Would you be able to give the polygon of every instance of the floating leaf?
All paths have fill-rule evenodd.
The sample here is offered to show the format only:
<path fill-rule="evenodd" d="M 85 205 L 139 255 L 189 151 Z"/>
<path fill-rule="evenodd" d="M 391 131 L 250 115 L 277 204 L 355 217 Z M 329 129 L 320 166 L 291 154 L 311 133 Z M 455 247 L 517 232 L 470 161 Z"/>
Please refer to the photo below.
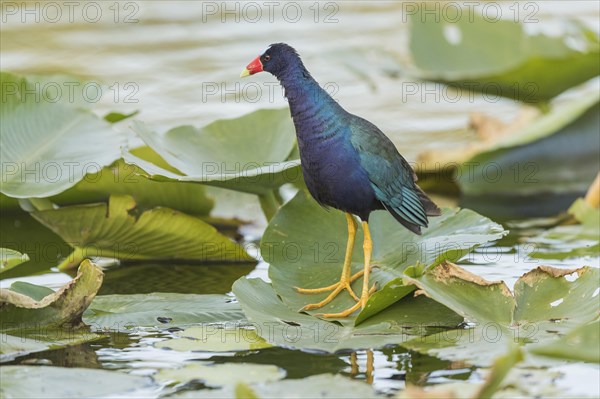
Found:
<path fill-rule="evenodd" d="M 180 211 L 189 215 L 198 216 L 207 216 L 214 205 L 213 201 L 207 197 L 204 186 L 177 182 L 157 182 L 144 177 L 141 170 L 134 165 L 126 164 L 123 160 L 119 160 L 111 166 L 101 169 L 98 173 L 89 174 L 79 183 L 74 187 L 58 196 L 52 198 L 53 202 L 63 205 L 70 204 L 80 204 L 86 202 L 99 202 L 108 200 L 111 195 L 129 195 L 134 198 L 138 206 L 143 209 L 149 209 L 160 206 Z M 141 154 L 150 154 L 145 149 Z M 153 159 L 158 162 L 157 155 Z"/>
<path fill-rule="evenodd" d="M 98 331 L 108 330 L 125 331 L 143 327 L 151 327 L 166 328 L 186 326 L 196 324 L 205 324 L 235 322 L 242 323 L 245 319 L 239 304 L 232 302 L 230 297 L 223 295 L 203 295 L 164 293 L 156 293 L 152 294 L 112 295 L 104 295 L 96 297 L 83 316 L 83 321 Z M 208 330 L 215 330 L 219 327 L 207 327 Z"/>
<path fill-rule="evenodd" d="M 180 174 L 169 171 L 142 157 L 136 156 L 128 152 L 124 153 L 125 161 L 136 165 L 148 173 L 152 179 L 197 182 L 223 187 L 260 195 L 264 195 L 283 184 L 302 179 L 298 159 L 290 159 L 295 143 L 295 133 L 288 110 L 260 110 L 236 119 L 216 121 L 202 128 L 183 126 L 175 128 L 162 135 L 152 131 L 139 121 L 134 124 L 133 129 L 146 143 L 171 165 L 181 172 Z"/>
<path fill-rule="evenodd" d="M 129 294 L 170 293 L 189 294 L 221 294 L 230 291 L 232 284 L 239 278 L 253 271 L 256 267 L 255 263 L 221 264 L 184 264 L 177 261 L 165 267 L 160 263 L 153 263 L 146 261 L 132 261 L 134 263 L 111 268 L 109 273 L 105 276 L 103 285 L 98 295 Z"/>
<path fill-rule="evenodd" d="M 7 271 L 0 274 L 0 278 L 15 278 L 37 274 L 55 267 L 65 257 L 71 253 L 71 249 L 69 245 L 63 241 L 60 237 L 34 219 L 30 213 L 19 210 L 13 211 L 8 211 L 2 210 L 0 216 L 1 220 L 0 225 L 0 247 L 9 248 L 20 252 L 27 253 L 31 260 Z M 32 243 L 39 243 L 39 245 L 32 246 Z"/>
<path fill-rule="evenodd" d="M 531 348 L 531 352 L 540 355 L 557 358 L 590 362 L 600 363 L 600 321 L 597 320 L 591 323 L 575 328 L 563 336 L 555 340 Z"/>
<path fill-rule="evenodd" d="M 366 383 L 338 375 L 326 374 L 322 374 L 299 379 L 287 379 L 279 381 L 250 385 L 248 386 L 258 398 L 269 398 L 294 399 L 302 397 L 311 398 L 336 398 L 343 399 L 366 398 L 374 398 L 378 396 L 372 386 Z M 185 391 L 169 397 L 180 399 L 209 398 L 247 398 L 244 396 L 236 396 L 238 389 L 228 384 L 226 387 L 216 390 Z"/>
<path fill-rule="evenodd" d="M 29 260 L 28 254 L 21 254 L 20 252 L 10 249 L 4 248 L 0 248 L 0 273 L 7 271 Z"/>
<path fill-rule="evenodd" d="M 30 74 L 24 75 L 7 72 L 0 72 L 3 83 L 2 88 L 5 94 L 7 100 L 11 95 L 20 101 L 25 101 L 29 98 L 38 102 L 55 103 L 61 103 L 76 108 L 91 108 L 91 105 L 97 104 L 98 98 L 93 97 L 91 88 L 98 90 L 98 95 L 104 89 L 109 89 L 100 82 L 87 80 L 77 76 L 59 73 L 43 74 Z"/>
<path fill-rule="evenodd" d="M 600 220 L 600 209 L 592 206 L 585 200 L 582 198 L 578 198 L 572 205 L 567 212 L 571 215 L 580 223 L 584 225 L 590 225 L 595 227 L 600 231 L 600 227 L 597 222 Z"/>
<path fill-rule="evenodd" d="M 594 180 L 588 189 L 584 198 L 585 205 L 584 209 L 588 208 L 589 209 L 594 209 L 598 212 L 600 212 L 600 170 Z M 571 211 L 575 212 L 572 206 Z M 582 219 L 578 218 L 582 223 Z M 582 218 L 586 215 L 582 215 L 581 214 Z M 577 219 L 577 214 L 575 214 L 575 215 Z"/>
<path fill-rule="evenodd" d="M 0 313 L 3 322 L 2 329 L 9 329 L 35 327 L 51 325 L 78 325 L 81 321 L 81 316 L 94 298 L 102 283 L 103 274 L 99 267 L 88 260 L 84 260 L 80 265 L 77 276 L 69 283 L 56 292 L 46 296 L 38 301 L 28 296 L 6 289 L 0 289 Z"/>
<path fill-rule="evenodd" d="M 598 269 L 587 267 L 571 270 L 541 266 L 521 276 L 515 284 L 513 294 L 503 282 L 489 282 L 449 262 L 445 262 L 417 278 L 406 278 L 422 289 L 428 296 L 446 305 L 475 324 L 475 328 L 448 333 L 435 334 L 405 343 L 408 348 L 429 353 L 452 360 L 467 360 L 479 365 L 489 365 L 494 357 L 504 354 L 511 341 L 521 344 L 542 342 L 596 318 L 599 311 L 598 303 L 592 299 L 597 288 L 600 275 Z"/>
<path fill-rule="evenodd" d="M 457 182 L 463 195 L 462 204 L 487 214 L 505 212 L 501 216 L 548 216 L 563 211 L 574 199 L 583 195 L 600 168 L 597 133 L 600 128 L 600 104 L 598 100 L 600 94 L 596 93 L 569 103 L 539 118 L 533 123 L 504 141 L 487 150 L 472 157 L 461 164 L 457 171 Z M 512 207 L 509 211 L 503 204 L 510 201 Z M 548 200 L 548 195 L 560 195 L 556 199 Z"/>
<path fill-rule="evenodd" d="M 133 111 L 133 112 L 126 114 L 121 113 L 117 112 L 111 112 L 104 116 L 104 118 L 107 122 L 112 123 L 117 123 L 134 116 L 138 114 L 140 112 L 138 111 Z"/>
<path fill-rule="evenodd" d="M 473 134 L 464 143 L 455 141 L 454 145 L 458 145 L 460 147 L 448 152 L 445 148 L 420 152 L 416 165 L 420 173 L 439 172 L 440 165 L 447 165 L 449 170 L 466 162 L 479 154 L 528 144 L 542 139 L 555 133 L 575 120 L 591 107 L 598 102 L 599 95 L 596 90 L 585 90 L 583 94 L 573 101 L 565 102 L 556 102 L 548 113 L 542 114 L 533 106 L 523 107 L 510 123 L 505 123 L 490 115 L 475 113 L 471 114 L 469 124 Z M 532 173 L 525 169 L 519 173 Z"/>
<path fill-rule="evenodd" d="M 136 204 L 131 196 L 113 195 L 108 203 L 65 207 L 53 210 L 32 212 L 32 216 L 58 234 L 76 250 L 59 268 L 63 269 L 71 267 L 82 257 L 98 256 L 122 259 L 177 259 L 218 262 L 241 262 L 253 260 L 243 248 L 218 232 L 215 228 L 199 219 L 167 208 L 157 208 L 143 212 L 136 218 Z"/>
<path fill-rule="evenodd" d="M 470 195 L 483 194 L 510 188 L 524 194 L 545 190 L 549 192 L 560 192 L 569 189 L 585 191 L 598 171 L 599 160 L 592 158 L 591 150 L 598 150 L 598 145 L 593 140 L 592 132 L 596 133 L 599 122 L 598 112 L 600 108 L 598 100 L 600 94 L 596 93 L 564 105 L 541 117 L 531 124 L 481 153 L 467 160 L 464 167 L 460 169 L 458 182 L 464 193 Z M 563 167 L 573 164 L 574 170 L 560 172 L 553 164 Z M 569 151 L 555 152 L 556 148 L 565 148 L 565 142 L 571 143 Z M 568 162 L 575 152 L 579 159 Z M 554 151 L 554 156 L 548 159 L 549 151 Z M 548 138 L 555 135 L 559 138 L 553 140 Z"/>
<path fill-rule="evenodd" d="M 515 118 L 515 126 L 505 128 L 495 127 L 484 135 L 478 130 L 466 144 L 447 152 L 446 147 L 421 153 L 416 164 L 419 174 L 425 174 L 421 182 L 433 190 L 443 190 L 463 193 L 460 204 L 485 214 L 505 218 L 542 217 L 556 214 L 565 210 L 572 201 L 583 194 L 600 167 L 598 156 L 597 132 L 600 127 L 598 104 L 600 95 L 595 88 L 583 91 L 577 98 L 569 101 L 557 101 L 547 113 L 533 119 L 529 115 L 533 112 L 523 112 Z"/>
<path fill-rule="evenodd" d="M 507 19 L 490 19 L 473 12 L 460 12 L 451 22 L 437 11 L 425 11 L 424 7 L 415 7 L 419 10 L 410 15 L 410 49 L 419 77 L 444 82 L 467 90 L 480 91 L 495 98 L 500 95 L 531 103 L 547 101 L 564 91 L 580 84 L 598 75 L 600 64 L 600 48 L 597 34 L 573 23 L 566 34 L 554 37 L 541 34 L 531 35 L 525 31 L 524 25 Z M 578 50 L 571 43 L 577 43 Z"/>
<path fill-rule="evenodd" d="M 528 244 L 534 246 L 534 251 L 529 254 L 529 257 L 543 259 L 555 259 L 562 260 L 567 258 L 582 257 L 597 257 L 600 253 L 600 225 L 598 222 L 600 219 L 600 211 L 588 205 L 584 200 L 580 198 L 573 203 L 568 212 L 576 218 L 581 224 L 560 225 L 550 229 L 537 236 L 528 239 Z"/>
<path fill-rule="evenodd" d="M 520 348 L 515 346 L 507 354 L 496 359 L 484 383 L 479 385 L 465 382 L 455 382 L 439 384 L 433 387 L 423 388 L 416 386 L 407 386 L 407 390 L 400 392 L 398 399 L 408 399 L 412 398 L 427 399 L 454 399 L 463 398 L 482 399 L 491 398 L 496 393 L 507 386 L 505 379 L 514 366 L 523 360 L 523 354 Z M 518 392 L 525 396 L 525 392 Z M 512 384 L 507 384 L 512 388 Z"/>
<path fill-rule="evenodd" d="M 191 363 L 181 368 L 175 369 L 163 369 L 153 375 L 154 380 L 164 383 L 183 383 L 191 381 L 201 381 L 207 386 L 213 387 L 230 386 L 234 386 L 241 383 L 262 383 L 280 380 L 285 377 L 285 372 L 273 365 L 261 365 L 240 363 L 236 364 L 217 364 Z"/>
<path fill-rule="evenodd" d="M 336 322 L 328 322 L 287 308 L 270 285 L 259 279 L 240 278 L 233 286 L 233 290 L 246 316 L 258 334 L 268 342 L 279 346 L 326 351 L 331 353 L 343 350 L 367 348 L 379 348 L 389 344 L 402 343 L 411 337 L 458 326 L 464 320 L 444 306 L 421 296 L 414 298 L 405 298 L 355 327 L 352 322 L 342 325 Z"/>
<path fill-rule="evenodd" d="M 561 225 L 553 228 L 539 235 L 528 240 L 529 245 L 533 246 L 534 251 L 527 255 L 533 258 L 562 260 L 568 258 L 585 257 L 597 257 L 600 252 L 600 244 L 598 228 L 590 225 Z"/>
<path fill-rule="evenodd" d="M 432 387 L 421 387 L 413 385 L 407 385 L 406 389 L 398 393 L 396 399 L 412 399 L 416 398 L 421 399 L 460 399 L 473 398 L 478 389 L 476 384 L 460 381 L 462 382 L 453 382 L 437 384 Z"/>
<path fill-rule="evenodd" d="M 233 356 L 229 353 L 224 353 L 211 356 L 210 360 L 216 363 L 225 363 L 238 362 L 258 364 L 270 364 L 275 365 L 286 371 L 287 378 L 292 379 L 296 379 L 318 374 L 331 373 L 335 374 L 342 373 L 346 370 L 348 365 L 347 360 L 342 356 L 330 353 L 320 353 L 316 354 L 312 351 L 307 351 L 288 349 L 281 347 L 271 347 L 271 348 L 247 352 L 243 353 L 243 356 Z"/>
<path fill-rule="evenodd" d="M 149 396 L 156 387 L 149 378 L 140 376 L 130 375 L 116 371 L 76 368 L 27 366 L 3 366 L 2 371 L 2 377 L 0 381 L 0 392 L 3 398 L 9 399 L 14 398 L 62 398 L 66 399 L 88 397 L 122 397 L 134 394 L 138 396 Z"/>
<path fill-rule="evenodd" d="M 214 201 L 206 196 L 206 186 L 173 182 L 157 182 L 145 177 L 140 169 L 119 159 L 113 164 L 94 173 L 90 173 L 80 182 L 70 189 L 52 198 L 53 203 L 60 205 L 66 205 L 107 201 L 111 194 L 130 195 L 134 198 L 140 208 L 149 209 L 159 206 L 177 210 L 195 216 L 207 216 L 214 205 Z M 145 146 L 131 150 L 132 154 L 143 158 L 171 172 L 178 172 L 149 147 Z"/>
<path fill-rule="evenodd" d="M 325 210 L 303 192 L 299 192 L 294 199 L 283 206 L 269 225 L 261 241 L 261 254 L 270 263 L 269 276 L 277 293 L 289 308 L 299 310 L 306 304 L 322 300 L 328 294 L 306 295 L 297 293 L 294 287 L 313 288 L 326 286 L 338 281 L 340 277 L 347 239 L 347 224 L 342 212 L 331 209 Z M 500 238 L 506 233 L 501 226 L 470 210 L 445 209 L 442 216 L 430 218 L 430 227 L 425 229 L 422 236 L 415 235 L 404 228 L 387 212 L 376 212 L 371 215 L 370 223 L 374 246 L 372 263 L 376 266 L 371 274 L 380 289 L 369 300 L 366 307 L 358 316 L 357 323 L 381 311 L 414 290 L 413 286 L 404 286 L 402 278 L 407 267 L 419 264 L 434 265 L 448 259 L 456 261 L 479 245 Z M 345 291 L 325 307 L 307 312 L 311 314 L 339 312 L 353 305 L 353 300 Z M 362 232 L 358 232 L 353 255 L 352 271 L 356 272 L 363 269 Z M 353 284 L 357 293 L 361 291 L 362 278 Z"/>
<path fill-rule="evenodd" d="M 154 345 L 159 348 L 164 348 L 179 351 L 195 351 L 218 352 L 237 352 L 262 349 L 272 347 L 252 329 L 239 327 L 240 323 L 237 323 L 233 328 L 229 328 L 226 324 L 221 326 L 217 325 L 206 325 L 190 327 L 183 331 L 176 334 L 181 337 L 158 342 Z"/>
<path fill-rule="evenodd" d="M 563 384 L 557 384 L 564 375 L 558 371 L 541 368 L 517 368 L 512 369 L 492 396 L 481 390 L 488 388 L 488 381 L 483 385 L 470 382 L 454 382 L 438 384 L 423 389 L 412 387 L 399 395 L 399 399 L 456 399 L 525 398 L 551 398 L 586 397 L 587 395 L 573 394 L 573 388 Z M 503 356 L 494 363 L 494 368 L 500 362 L 504 363 L 499 367 L 507 366 L 510 360 Z"/>
<path fill-rule="evenodd" d="M 18 198 L 39 197 L 46 197 L 57 194 L 73 186 L 82 179 L 90 168 L 96 168 L 108 165 L 120 157 L 120 148 L 124 143 L 122 135 L 111 128 L 110 124 L 84 109 L 60 102 L 52 103 L 36 95 L 25 92 L 31 83 L 25 79 L 8 73 L 0 73 L 4 97 L 0 113 L 2 124 L 0 143 L 3 172 L 0 190 L 5 195 Z M 4 92 L 8 84 L 16 90 L 10 93 Z"/>
<path fill-rule="evenodd" d="M 523 360 L 523 352 L 518 346 L 514 346 L 507 354 L 495 359 L 494 363 L 486 380 L 474 397 L 476 399 L 482 399 L 491 398 L 493 394 L 497 392 L 513 367 Z"/>
<path fill-rule="evenodd" d="M 11 291 L 27 296 L 37 301 L 41 300 L 47 296 L 54 293 L 54 290 L 44 286 L 35 285 L 27 282 L 20 281 L 16 281 L 9 286 Z"/>
<path fill-rule="evenodd" d="M 235 387 L 235 398 L 254 399 L 259 399 L 255 392 L 245 383 L 238 383 Z"/>
<path fill-rule="evenodd" d="M 29 330 L 23 330 L 19 328 L 15 330 L 5 331 L 0 334 L 0 338 L 2 343 L 0 347 L 0 363 L 14 360 L 15 358 L 32 353 L 56 349 L 101 339 L 103 336 L 95 334 L 83 328 L 71 329 L 56 329 L 48 328 Z"/>

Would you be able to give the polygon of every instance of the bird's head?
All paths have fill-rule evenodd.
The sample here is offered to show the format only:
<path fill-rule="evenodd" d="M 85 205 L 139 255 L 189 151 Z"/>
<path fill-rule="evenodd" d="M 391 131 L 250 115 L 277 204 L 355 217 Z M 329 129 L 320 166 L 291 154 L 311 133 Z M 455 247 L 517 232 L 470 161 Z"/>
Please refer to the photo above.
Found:
<path fill-rule="evenodd" d="M 287 69 L 295 67 L 302 64 L 299 56 L 295 49 L 284 43 L 277 43 L 269 46 L 269 48 L 261 55 L 248 64 L 246 68 L 242 72 L 240 76 L 245 77 L 260 72 L 265 71 L 270 73 L 277 77 L 281 76 Z"/>

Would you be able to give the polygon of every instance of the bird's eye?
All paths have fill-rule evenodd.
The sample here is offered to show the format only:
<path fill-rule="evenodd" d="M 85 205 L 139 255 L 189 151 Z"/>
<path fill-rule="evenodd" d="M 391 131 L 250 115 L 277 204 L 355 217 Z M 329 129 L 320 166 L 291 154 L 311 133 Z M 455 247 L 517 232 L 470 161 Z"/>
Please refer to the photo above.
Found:
<path fill-rule="evenodd" d="M 263 61 L 270 61 L 271 58 L 270 55 L 265 55 L 263 59 L 265 60 Z"/>

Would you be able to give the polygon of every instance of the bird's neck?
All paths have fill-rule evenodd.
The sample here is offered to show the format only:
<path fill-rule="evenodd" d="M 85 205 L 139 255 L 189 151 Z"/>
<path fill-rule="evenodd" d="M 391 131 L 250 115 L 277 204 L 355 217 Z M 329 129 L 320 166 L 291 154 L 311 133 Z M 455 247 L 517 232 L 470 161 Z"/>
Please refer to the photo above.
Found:
<path fill-rule="evenodd" d="M 292 117 L 294 121 L 299 139 L 306 138 L 307 135 L 314 136 L 329 134 L 324 128 L 331 123 L 325 123 L 335 121 L 337 116 L 345 111 L 313 78 L 307 70 L 302 65 L 285 72 L 278 77 L 285 91 L 285 95 L 288 100 Z"/>

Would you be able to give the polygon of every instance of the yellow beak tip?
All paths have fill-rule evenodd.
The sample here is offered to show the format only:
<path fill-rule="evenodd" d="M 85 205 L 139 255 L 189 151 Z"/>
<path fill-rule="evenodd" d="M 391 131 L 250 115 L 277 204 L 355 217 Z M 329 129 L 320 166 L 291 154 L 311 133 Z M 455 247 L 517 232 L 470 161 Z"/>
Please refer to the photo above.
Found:
<path fill-rule="evenodd" d="M 242 78 L 250 75 L 250 71 L 247 69 L 245 69 L 241 72 L 240 77 Z"/>

